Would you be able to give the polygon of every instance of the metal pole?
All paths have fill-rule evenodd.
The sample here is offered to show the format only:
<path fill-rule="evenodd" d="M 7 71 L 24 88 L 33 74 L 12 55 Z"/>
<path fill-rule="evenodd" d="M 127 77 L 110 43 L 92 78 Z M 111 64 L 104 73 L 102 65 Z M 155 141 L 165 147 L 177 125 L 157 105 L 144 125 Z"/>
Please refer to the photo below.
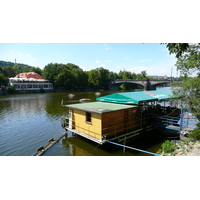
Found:
<path fill-rule="evenodd" d="M 180 122 L 180 131 L 182 131 L 183 117 L 183 107 L 181 105 L 181 109 Z"/>

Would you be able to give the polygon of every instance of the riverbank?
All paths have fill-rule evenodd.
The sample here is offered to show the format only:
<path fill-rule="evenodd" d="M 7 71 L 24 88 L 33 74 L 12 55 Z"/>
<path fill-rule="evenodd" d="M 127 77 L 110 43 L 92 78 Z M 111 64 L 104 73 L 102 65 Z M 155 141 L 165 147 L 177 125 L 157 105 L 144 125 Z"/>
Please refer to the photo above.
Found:
<path fill-rule="evenodd" d="M 200 156 L 200 141 L 195 141 L 197 142 L 191 142 L 187 147 L 187 151 L 185 152 L 180 152 L 175 155 L 176 156 Z"/>

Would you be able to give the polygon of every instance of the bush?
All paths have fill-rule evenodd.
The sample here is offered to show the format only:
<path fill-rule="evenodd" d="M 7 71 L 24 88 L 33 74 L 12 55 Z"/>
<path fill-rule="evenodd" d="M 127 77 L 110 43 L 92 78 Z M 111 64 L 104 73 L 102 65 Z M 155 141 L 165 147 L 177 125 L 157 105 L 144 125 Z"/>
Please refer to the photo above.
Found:
<path fill-rule="evenodd" d="M 15 88 L 12 86 L 10 86 L 7 91 L 10 95 L 11 94 L 15 93 Z"/>
<path fill-rule="evenodd" d="M 200 140 L 200 122 L 198 123 L 197 124 L 197 128 L 195 128 L 195 129 L 191 131 L 192 132 L 188 134 L 188 137 L 192 139 L 193 141 Z"/>
<path fill-rule="evenodd" d="M 157 153 L 161 154 L 161 153 L 165 154 L 172 153 L 177 149 L 177 145 L 173 142 L 169 141 L 171 140 L 167 140 L 161 145 L 162 149 L 160 149 Z"/>
<path fill-rule="evenodd" d="M 170 141 L 171 140 L 167 140 L 161 145 L 164 152 L 166 153 L 170 153 L 174 151 L 177 147 L 175 143 Z"/>

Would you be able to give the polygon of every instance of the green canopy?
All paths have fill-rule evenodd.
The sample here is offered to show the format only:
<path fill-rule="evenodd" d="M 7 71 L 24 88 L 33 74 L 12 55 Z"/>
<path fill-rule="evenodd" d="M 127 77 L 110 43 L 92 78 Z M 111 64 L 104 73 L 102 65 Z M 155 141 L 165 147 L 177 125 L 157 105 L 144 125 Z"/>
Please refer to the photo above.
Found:
<path fill-rule="evenodd" d="M 154 101 L 169 100 L 172 96 L 172 92 L 168 90 L 155 90 L 151 91 L 148 91 L 132 92 L 116 93 L 109 95 L 101 97 L 96 98 L 97 101 L 108 102 L 113 103 L 130 104 L 138 104 L 144 102 Z"/>

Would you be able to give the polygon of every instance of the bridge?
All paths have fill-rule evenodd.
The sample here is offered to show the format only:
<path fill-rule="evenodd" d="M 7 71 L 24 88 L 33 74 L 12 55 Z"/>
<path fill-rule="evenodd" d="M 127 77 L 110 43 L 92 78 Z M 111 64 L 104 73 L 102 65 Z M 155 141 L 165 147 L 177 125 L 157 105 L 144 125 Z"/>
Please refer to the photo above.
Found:
<path fill-rule="evenodd" d="M 140 85 L 144 87 L 144 90 L 151 90 L 155 89 L 157 85 L 166 84 L 168 84 L 172 82 L 172 81 L 168 79 L 166 80 L 157 80 L 141 79 L 116 79 L 110 82 L 110 86 L 117 84 L 127 83 L 131 83 Z M 179 81 L 181 80 L 176 80 Z M 174 79 L 173 81 L 175 81 Z"/>

